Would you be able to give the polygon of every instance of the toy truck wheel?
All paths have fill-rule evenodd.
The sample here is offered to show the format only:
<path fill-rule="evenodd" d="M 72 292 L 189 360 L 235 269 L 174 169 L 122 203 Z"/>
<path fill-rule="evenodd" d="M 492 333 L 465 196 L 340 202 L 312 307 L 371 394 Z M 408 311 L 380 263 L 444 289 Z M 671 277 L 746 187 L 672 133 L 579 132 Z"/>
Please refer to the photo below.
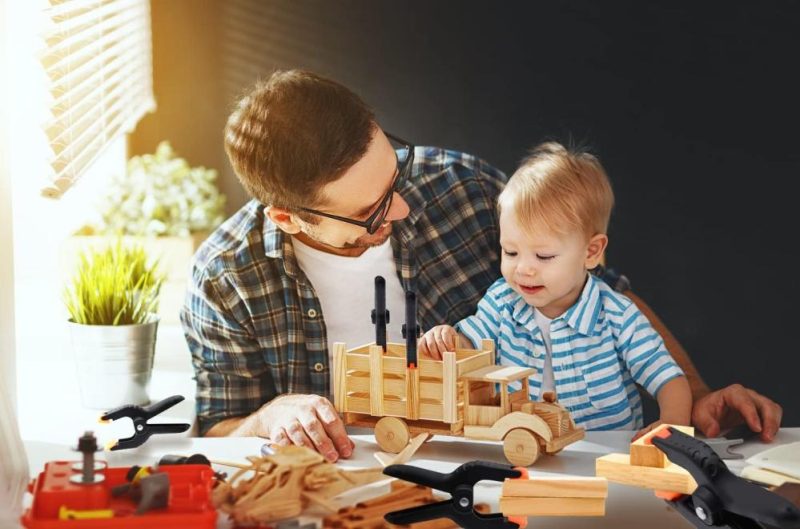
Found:
<path fill-rule="evenodd" d="M 375 434 L 376 440 L 381 449 L 390 453 L 398 453 L 407 446 L 410 440 L 410 432 L 408 426 L 402 419 L 395 417 L 384 417 L 378 421 L 375 427 Z"/>
<path fill-rule="evenodd" d="M 539 443 L 536 435 L 528 430 L 521 428 L 514 428 L 508 433 L 504 439 L 503 448 L 504 453 L 508 461 L 513 465 L 526 467 L 535 463 L 539 456 L 540 450 Z"/>

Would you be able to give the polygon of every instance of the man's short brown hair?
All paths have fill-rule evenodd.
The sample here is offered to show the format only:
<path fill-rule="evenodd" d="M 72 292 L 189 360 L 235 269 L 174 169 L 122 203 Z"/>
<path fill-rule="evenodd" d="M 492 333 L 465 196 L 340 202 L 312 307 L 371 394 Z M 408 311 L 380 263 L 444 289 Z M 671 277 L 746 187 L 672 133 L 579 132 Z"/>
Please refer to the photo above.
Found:
<path fill-rule="evenodd" d="M 375 128 L 374 113 L 356 94 L 340 84 L 308 71 L 290 70 L 274 72 L 266 81 L 259 81 L 247 96 L 241 99 L 227 121 L 225 129 L 225 149 L 238 178 L 249 193 L 264 204 L 294 209 L 301 206 L 311 207 L 319 204 L 322 187 L 338 178 L 365 155 Z"/>

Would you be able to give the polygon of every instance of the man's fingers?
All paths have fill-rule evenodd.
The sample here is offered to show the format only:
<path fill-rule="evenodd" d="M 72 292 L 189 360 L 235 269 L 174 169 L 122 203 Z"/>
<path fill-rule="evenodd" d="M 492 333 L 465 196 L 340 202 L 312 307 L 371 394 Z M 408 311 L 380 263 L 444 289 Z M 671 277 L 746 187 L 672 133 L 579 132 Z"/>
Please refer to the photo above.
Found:
<path fill-rule="evenodd" d="M 754 391 L 750 390 L 750 394 L 760 415 L 762 428 L 761 435 L 761 439 L 766 442 L 772 442 L 779 429 L 782 419 L 782 407 L 770 399 L 759 394 Z"/>
<path fill-rule="evenodd" d="M 757 432 L 762 432 L 762 426 L 758 411 L 751 396 L 743 386 L 735 384 L 725 389 L 725 403 L 739 413 L 752 431 Z"/>
<path fill-rule="evenodd" d="M 348 436 L 343 423 L 332 404 L 326 399 L 322 399 L 315 409 L 327 437 L 332 441 L 336 451 L 343 457 L 348 459 L 352 454 L 354 445 Z"/>
<path fill-rule="evenodd" d="M 283 428 L 279 428 L 274 432 L 272 433 L 270 439 L 273 444 L 281 446 L 287 446 L 292 444 L 291 441 Z"/>
<path fill-rule="evenodd" d="M 306 447 L 312 450 L 317 451 L 311 439 L 307 436 L 303 427 L 298 420 L 294 420 L 284 427 L 286 433 L 293 444 Z"/>
<path fill-rule="evenodd" d="M 323 455 L 329 462 L 337 462 L 339 455 L 322 424 L 315 414 L 312 418 L 304 417 L 300 419 L 306 434 L 314 444 L 317 451 Z"/>
<path fill-rule="evenodd" d="M 720 432 L 720 426 L 719 422 L 720 418 L 715 413 L 717 407 L 713 400 L 713 394 L 697 401 L 693 407 L 692 422 L 706 437 L 712 438 L 718 436 Z"/>

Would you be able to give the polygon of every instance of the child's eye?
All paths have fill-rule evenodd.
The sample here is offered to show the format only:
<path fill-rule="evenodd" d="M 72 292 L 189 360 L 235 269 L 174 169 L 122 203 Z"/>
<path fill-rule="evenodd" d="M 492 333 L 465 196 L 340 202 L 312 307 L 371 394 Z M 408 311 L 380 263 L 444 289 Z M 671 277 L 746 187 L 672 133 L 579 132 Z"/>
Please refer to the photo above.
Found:
<path fill-rule="evenodd" d="M 553 259 L 557 256 L 553 255 L 544 255 L 536 254 L 537 258 L 542 261 L 548 261 Z"/>
<path fill-rule="evenodd" d="M 517 254 L 517 252 L 514 252 L 503 249 L 504 256 L 505 255 L 511 257 L 515 257 Z"/>

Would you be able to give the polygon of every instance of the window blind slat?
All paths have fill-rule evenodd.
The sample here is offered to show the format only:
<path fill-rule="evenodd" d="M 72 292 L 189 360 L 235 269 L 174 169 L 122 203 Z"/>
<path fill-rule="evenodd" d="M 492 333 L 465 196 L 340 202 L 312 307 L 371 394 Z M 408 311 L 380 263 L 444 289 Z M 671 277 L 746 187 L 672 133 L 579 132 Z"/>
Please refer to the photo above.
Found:
<path fill-rule="evenodd" d="M 99 21 L 90 27 L 70 35 L 59 35 L 59 39 L 48 39 L 54 43 L 48 45 L 46 53 L 41 59 L 47 70 L 61 68 L 70 58 L 83 56 L 95 52 L 108 43 L 117 41 L 128 35 L 140 33 L 132 29 L 145 25 L 141 10 L 128 10 L 127 16 L 117 16 Z"/>
<path fill-rule="evenodd" d="M 44 128 L 53 146 L 67 144 L 69 138 L 78 136 L 82 130 L 88 126 L 88 122 L 103 116 L 103 109 L 98 107 L 98 103 L 104 95 L 98 91 L 93 96 L 87 97 L 81 104 L 71 108 L 64 118 L 55 121 Z M 135 89 L 142 84 L 143 78 L 127 78 L 116 84 L 113 89 L 106 94 L 103 103 L 104 108 L 113 108 L 120 100 L 123 104 L 135 101 Z"/>
<path fill-rule="evenodd" d="M 54 87 L 59 87 L 74 82 L 82 77 L 86 77 L 96 70 L 104 70 L 106 63 L 112 62 L 120 57 L 129 56 L 142 51 L 142 39 L 136 35 L 131 35 L 122 40 L 104 42 L 104 46 L 99 53 L 79 53 L 75 56 L 67 59 L 61 67 L 57 66 L 45 69 Z"/>
<path fill-rule="evenodd" d="M 62 35 L 94 26 L 100 20 L 116 16 L 128 8 L 133 6 L 142 7 L 140 0 L 113 0 L 105 2 L 88 2 L 96 5 L 92 6 L 87 5 L 82 9 L 78 9 L 61 13 L 51 8 L 45 10 L 45 15 L 49 17 L 52 22 L 49 26 L 49 30 L 44 33 L 45 41 L 50 44 L 49 39 L 53 38 L 60 34 Z"/>
<path fill-rule="evenodd" d="M 62 81 L 51 85 L 50 91 L 55 99 L 51 106 L 58 114 L 63 106 L 79 101 L 82 97 L 98 87 L 102 88 L 104 83 L 116 79 L 120 72 L 128 73 L 142 68 L 146 60 L 135 47 L 130 47 L 128 52 L 115 56 L 110 56 L 110 60 L 101 68 L 84 70 L 81 75 L 75 75 L 70 83 Z"/>
<path fill-rule="evenodd" d="M 42 125 L 50 147 L 48 183 L 41 191 L 44 196 L 58 198 L 73 184 L 112 141 L 132 128 L 144 113 L 151 111 L 155 105 L 152 92 L 152 62 L 149 0 L 50 0 L 50 6 L 43 11 L 48 20 L 44 34 L 45 50 L 39 57 L 49 83 L 49 117 Z"/>
<path fill-rule="evenodd" d="M 136 119 L 130 119 L 137 114 L 142 114 L 152 111 L 152 101 L 138 109 L 136 113 L 126 115 L 121 114 L 107 127 L 108 137 L 104 138 L 98 137 L 96 141 L 87 145 L 79 152 L 71 158 L 69 164 L 58 170 L 53 169 L 50 178 L 51 183 L 41 190 L 41 194 L 48 198 L 58 198 L 73 185 L 81 168 L 90 165 L 102 152 L 110 138 L 114 138 L 121 134 L 130 130 L 135 126 Z"/>
<path fill-rule="evenodd" d="M 69 166 L 76 152 L 82 152 L 89 145 L 99 137 L 110 136 L 108 123 L 115 123 L 120 119 L 124 119 L 126 115 L 125 111 L 129 102 L 122 98 L 106 108 L 104 108 L 102 114 L 87 122 L 85 127 L 79 130 L 75 130 L 68 142 L 64 144 L 50 164 L 57 173 Z M 56 147 L 56 144 L 51 142 L 51 146 Z M 56 152 L 54 147 L 53 151 Z"/>

